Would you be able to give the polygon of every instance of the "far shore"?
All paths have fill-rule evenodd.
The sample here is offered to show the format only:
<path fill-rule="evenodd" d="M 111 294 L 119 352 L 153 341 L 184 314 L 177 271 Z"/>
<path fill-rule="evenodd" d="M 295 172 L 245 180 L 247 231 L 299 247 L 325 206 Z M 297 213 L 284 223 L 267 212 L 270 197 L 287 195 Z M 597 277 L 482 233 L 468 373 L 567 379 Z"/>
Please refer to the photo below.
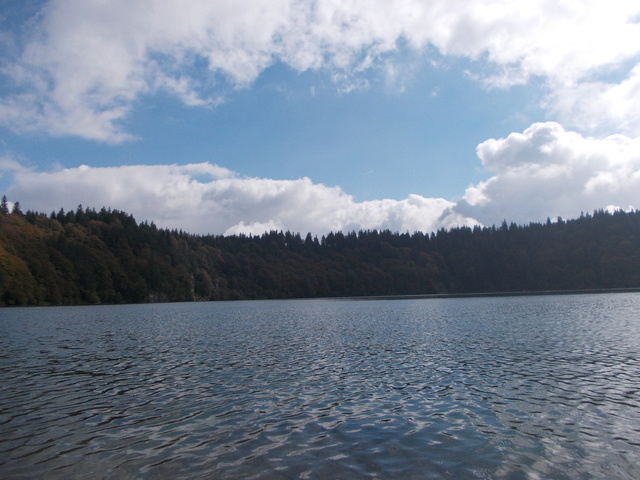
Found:
<path fill-rule="evenodd" d="M 502 292 L 492 292 L 437 294 L 394 295 L 338 297 L 342 299 L 357 300 L 393 300 L 418 299 L 464 298 L 493 297 L 528 296 L 559 295 L 599 294 L 612 293 L 635 293 L 640 292 L 640 287 L 632 287 L 628 288 L 596 289 L 554 290 L 532 291 Z"/>

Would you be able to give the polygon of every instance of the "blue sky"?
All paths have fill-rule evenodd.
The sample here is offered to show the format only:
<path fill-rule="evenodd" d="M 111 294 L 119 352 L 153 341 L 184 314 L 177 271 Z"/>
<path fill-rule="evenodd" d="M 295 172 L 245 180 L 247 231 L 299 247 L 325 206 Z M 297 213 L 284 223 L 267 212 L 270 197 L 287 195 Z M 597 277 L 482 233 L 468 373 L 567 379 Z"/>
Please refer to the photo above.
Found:
<path fill-rule="evenodd" d="M 640 9 L 631 2 L 561 2 L 550 12 L 544 2 L 328 1 L 192 2 L 143 0 L 132 9 L 124 0 L 102 2 L 71 0 L 36 2 L 5 1 L 0 10 L 0 190 L 26 208 L 47 212 L 79 205 L 118 208 L 163 226 L 201 233 L 259 233 L 272 228 L 322 234 L 332 230 L 379 228 L 413 232 L 462 225 L 539 221 L 555 216 L 571 217 L 596 208 L 637 208 L 640 204 Z"/>

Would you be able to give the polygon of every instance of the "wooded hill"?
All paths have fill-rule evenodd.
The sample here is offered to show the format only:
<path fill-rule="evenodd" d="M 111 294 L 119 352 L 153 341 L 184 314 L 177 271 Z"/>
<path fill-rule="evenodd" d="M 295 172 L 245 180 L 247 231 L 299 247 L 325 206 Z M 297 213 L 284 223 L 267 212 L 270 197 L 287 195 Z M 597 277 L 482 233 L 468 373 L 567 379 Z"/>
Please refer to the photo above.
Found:
<path fill-rule="evenodd" d="M 204 236 L 158 228 L 152 223 L 139 223 L 128 213 L 104 208 L 98 211 L 80 206 L 76 211 L 43 214 L 32 212 L 22 213 L 19 206 L 9 213 L 4 202 L 0 211 L 0 305 L 55 305 L 210 300 L 471 293 L 626 288 L 640 287 L 640 211 L 610 213 L 598 211 L 573 220 L 530 224 L 525 226 L 504 223 L 498 227 L 455 228 L 430 234 L 418 233 L 410 234 L 376 230 L 329 234 L 319 239 L 308 234 L 304 239 L 297 233 L 272 231 L 259 236 Z"/>

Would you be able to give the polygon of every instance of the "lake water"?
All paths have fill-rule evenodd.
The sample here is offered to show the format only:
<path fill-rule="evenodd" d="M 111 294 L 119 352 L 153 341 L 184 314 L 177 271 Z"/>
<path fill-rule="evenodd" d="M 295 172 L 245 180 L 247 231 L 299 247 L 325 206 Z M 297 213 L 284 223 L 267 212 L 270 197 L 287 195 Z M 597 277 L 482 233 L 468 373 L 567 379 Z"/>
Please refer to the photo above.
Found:
<path fill-rule="evenodd" d="M 313 479 L 404 478 L 640 478 L 640 294 L 623 294 L 410 300 L 313 300 L 0 309 L 0 478 L 26 478 L 208 478 Z"/>

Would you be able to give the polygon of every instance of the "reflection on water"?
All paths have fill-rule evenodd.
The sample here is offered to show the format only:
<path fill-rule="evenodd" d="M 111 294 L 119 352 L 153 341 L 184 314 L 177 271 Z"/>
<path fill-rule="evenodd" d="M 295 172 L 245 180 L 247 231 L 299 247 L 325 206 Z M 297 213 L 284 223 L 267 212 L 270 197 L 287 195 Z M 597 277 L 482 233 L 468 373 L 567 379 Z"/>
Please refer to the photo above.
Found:
<path fill-rule="evenodd" d="M 0 310 L 0 478 L 8 478 L 458 478 L 632 478 L 640 476 L 640 294 L 609 294 L 605 295 L 374 301 L 330 300 L 250 302 Z"/>

